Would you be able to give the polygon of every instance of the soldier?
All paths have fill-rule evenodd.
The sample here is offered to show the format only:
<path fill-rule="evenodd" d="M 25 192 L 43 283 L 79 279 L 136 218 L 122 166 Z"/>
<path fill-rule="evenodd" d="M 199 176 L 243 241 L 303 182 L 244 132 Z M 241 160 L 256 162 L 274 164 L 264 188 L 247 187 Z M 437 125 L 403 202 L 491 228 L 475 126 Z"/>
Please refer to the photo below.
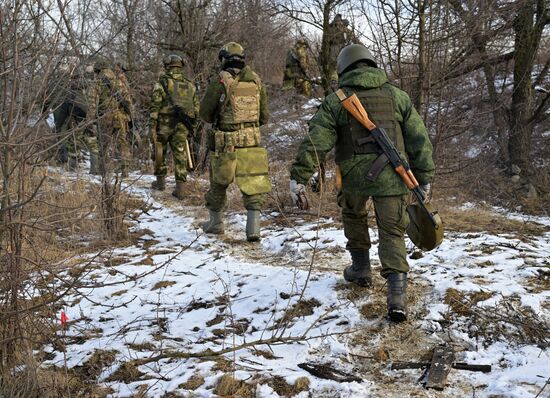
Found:
<path fill-rule="evenodd" d="M 337 85 L 338 77 L 336 69 L 336 63 L 337 57 L 342 48 L 353 43 L 360 44 L 352 29 L 350 29 L 348 20 L 342 18 L 342 14 L 337 14 L 334 19 L 329 25 L 327 33 L 328 37 L 329 51 L 329 65 L 331 80 L 335 88 Z"/>
<path fill-rule="evenodd" d="M 341 208 L 345 235 L 352 262 L 344 271 L 345 280 L 363 286 L 370 286 L 372 282 L 369 254 L 371 245 L 368 232 L 366 203 L 369 198 L 373 200 L 379 235 L 379 256 L 382 268 L 380 273 L 387 281 L 388 287 L 387 300 L 389 320 L 399 322 L 407 319 L 406 296 L 406 285 L 408 268 L 404 235 L 409 221 L 406 209 L 408 189 L 391 166 L 384 162 L 376 161 L 380 152 L 374 143 L 358 144 L 360 138 L 368 136 L 369 132 L 343 108 L 337 95 L 333 93 L 327 96 L 309 124 L 309 135 L 302 143 L 290 172 L 290 188 L 292 199 L 296 204 L 305 190 L 305 186 L 317 165 L 317 157 L 323 162 L 326 154 L 335 146 L 335 160 L 342 175 L 342 185 L 338 197 L 338 204 Z M 348 95 L 356 93 L 374 123 L 384 128 L 397 148 L 408 157 L 411 167 L 423 190 L 428 194 L 434 173 L 434 164 L 432 158 L 432 148 L 427 131 L 422 120 L 405 92 L 390 84 L 384 71 L 378 68 L 375 59 L 363 45 L 353 44 L 342 49 L 336 61 L 340 87 Z M 372 183 L 366 178 L 369 173 L 380 174 Z"/>
<path fill-rule="evenodd" d="M 200 116 L 206 122 L 213 124 L 213 128 L 209 133 L 207 142 L 210 153 L 210 187 L 205 196 L 206 204 L 211 218 L 202 225 L 206 233 L 223 234 L 224 230 L 222 211 L 226 202 L 226 189 L 234 180 L 241 190 L 245 207 L 247 211 L 246 235 L 248 241 L 258 241 L 260 237 L 260 210 L 263 203 L 262 193 L 271 192 L 271 184 L 268 174 L 267 151 L 260 147 L 260 126 L 268 122 L 268 107 L 266 90 L 259 77 L 245 62 L 244 49 L 239 43 L 231 42 L 223 46 L 219 53 L 222 70 L 210 83 L 200 105 Z"/>
<path fill-rule="evenodd" d="M 167 172 L 166 155 L 169 144 L 174 160 L 176 187 L 172 194 L 179 199 L 184 199 L 184 185 L 187 175 L 189 151 L 188 136 L 193 136 L 197 126 L 199 110 L 199 102 L 195 86 L 192 81 L 186 78 L 183 73 L 184 60 L 178 55 L 169 55 L 163 60 L 165 73 L 160 76 L 159 81 L 155 83 L 151 97 L 149 126 L 150 136 L 153 148 L 156 181 L 152 183 L 152 188 L 161 191 L 165 189 L 165 179 Z"/>
<path fill-rule="evenodd" d="M 309 73 L 309 59 L 308 52 L 309 46 L 306 40 L 301 39 L 296 42 L 294 49 L 290 49 L 287 54 L 283 85 L 283 89 L 295 88 L 298 93 L 308 97 L 312 96 L 312 84 Z"/>
<path fill-rule="evenodd" d="M 94 70 L 96 77 L 95 85 L 91 91 L 90 116 L 96 120 L 97 136 L 101 159 L 100 165 L 104 167 L 109 159 L 115 159 L 122 176 L 127 178 L 129 162 L 131 157 L 128 139 L 129 125 L 131 121 L 131 100 L 129 87 L 125 81 L 118 78 L 107 62 L 102 60 L 95 63 Z"/>
<path fill-rule="evenodd" d="M 69 169 L 76 170 L 78 166 L 79 155 L 80 151 L 83 147 L 87 147 L 90 152 L 91 160 L 90 173 L 95 173 L 94 152 L 97 156 L 97 148 L 89 142 L 89 137 L 93 136 L 93 132 L 87 126 L 83 131 L 77 128 L 79 124 L 85 122 L 88 109 L 88 95 L 90 83 L 92 78 L 86 69 L 78 69 L 71 65 L 69 74 L 65 76 L 65 82 L 58 82 L 56 87 L 57 98 L 52 96 L 52 101 L 50 105 L 57 103 L 54 107 L 53 113 L 54 117 L 55 128 L 59 141 L 58 160 L 62 163 L 68 163 Z M 72 134 L 69 130 L 75 129 Z"/>

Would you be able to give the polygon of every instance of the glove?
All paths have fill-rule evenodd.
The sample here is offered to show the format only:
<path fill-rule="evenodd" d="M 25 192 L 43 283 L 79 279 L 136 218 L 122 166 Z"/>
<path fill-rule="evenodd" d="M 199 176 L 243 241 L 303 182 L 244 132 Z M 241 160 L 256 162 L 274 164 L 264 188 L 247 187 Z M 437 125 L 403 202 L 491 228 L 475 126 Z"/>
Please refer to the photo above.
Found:
<path fill-rule="evenodd" d="M 419 189 L 423 192 L 425 200 L 427 203 L 429 200 L 429 198 L 431 190 L 431 185 L 430 183 L 426 183 L 428 184 L 420 185 Z"/>
<path fill-rule="evenodd" d="M 295 205 L 299 207 L 302 202 L 301 197 L 301 196 L 305 194 L 306 190 L 305 186 L 304 184 L 300 184 L 295 180 L 290 180 L 289 186 L 291 198 L 294 204 Z"/>

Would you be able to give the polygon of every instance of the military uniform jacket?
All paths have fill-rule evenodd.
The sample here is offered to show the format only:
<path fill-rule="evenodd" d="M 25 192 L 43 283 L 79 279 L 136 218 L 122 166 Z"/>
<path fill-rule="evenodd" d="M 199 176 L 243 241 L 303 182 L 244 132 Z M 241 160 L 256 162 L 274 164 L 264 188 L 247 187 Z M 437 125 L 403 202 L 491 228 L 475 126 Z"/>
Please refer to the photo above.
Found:
<path fill-rule="evenodd" d="M 101 117 L 104 123 L 107 123 L 115 128 L 126 128 L 131 118 L 131 96 L 126 82 L 118 78 L 111 69 L 104 69 L 98 75 L 96 79 L 96 84 L 91 92 L 90 115 L 93 117 Z"/>
<path fill-rule="evenodd" d="M 238 124 L 234 125 L 221 124 L 218 120 L 219 112 L 225 99 L 225 87 L 223 82 L 219 76 L 212 80 L 208 86 L 205 94 L 200 104 L 200 116 L 206 123 L 217 123 L 215 127 L 225 131 L 235 131 L 242 127 Z M 260 82 L 259 120 L 259 126 L 263 125 L 267 123 L 269 118 L 268 103 L 267 94 L 264 85 Z M 248 66 L 245 67 L 236 73 L 231 73 L 242 82 L 247 82 L 260 81 L 259 76 Z"/>
<path fill-rule="evenodd" d="M 170 68 L 166 73 L 160 76 L 159 81 L 154 84 L 153 90 L 151 95 L 150 110 L 150 118 L 149 125 L 161 128 L 174 128 L 179 121 L 177 113 L 175 109 L 175 105 L 180 106 L 188 116 L 193 128 L 191 134 L 194 132 L 198 123 L 199 101 L 196 91 L 196 88 L 192 81 L 186 78 L 182 72 L 181 68 Z M 170 90 L 175 91 L 179 92 L 170 92 Z"/>
<path fill-rule="evenodd" d="M 388 196 L 406 194 L 408 189 L 390 165 L 386 165 L 374 182 L 367 181 L 366 176 L 378 154 L 373 150 L 359 150 L 349 147 L 352 135 L 357 133 L 356 121 L 343 107 L 335 92 L 326 97 L 320 108 L 309 122 L 309 135 L 302 143 L 290 171 L 291 177 L 299 183 L 306 184 L 318 165 L 318 159 L 322 163 L 330 150 L 336 146 L 336 161 L 342 173 L 342 191 L 347 193 L 374 196 Z M 345 73 L 339 80 L 339 86 L 349 95 L 354 92 L 360 94 L 359 97 L 380 97 L 383 101 L 375 101 L 381 109 L 387 104 L 392 104 L 394 114 L 388 119 L 388 114 L 365 106 L 367 112 L 374 123 L 385 127 L 384 123 L 395 125 L 392 131 L 395 146 L 408 158 L 412 170 L 421 185 L 428 183 L 432 180 L 435 168 L 432 156 L 432 146 L 425 126 L 407 94 L 398 88 L 388 83 L 386 73 L 380 69 L 369 67 L 363 67 Z"/>

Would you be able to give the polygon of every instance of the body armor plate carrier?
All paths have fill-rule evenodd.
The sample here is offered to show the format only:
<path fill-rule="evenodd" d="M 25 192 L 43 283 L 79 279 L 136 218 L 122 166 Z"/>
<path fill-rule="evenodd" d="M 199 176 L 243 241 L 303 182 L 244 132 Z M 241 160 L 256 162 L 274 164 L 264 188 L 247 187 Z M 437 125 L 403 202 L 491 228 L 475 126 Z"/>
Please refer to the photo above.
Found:
<path fill-rule="evenodd" d="M 369 118 L 379 127 L 384 129 L 402 156 L 405 154 L 405 149 L 404 140 L 400 124 L 395 115 L 395 106 L 391 90 L 387 84 L 379 88 L 357 91 L 356 93 L 359 99 L 369 114 Z M 377 144 L 369 136 L 369 131 L 364 127 L 354 118 L 348 115 L 349 124 L 339 127 L 335 155 L 335 160 L 337 164 L 349 159 L 358 154 L 381 154 L 381 151 Z M 382 155 L 374 161 L 368 173 L 367 178 L 371 181 L 375 181 L 382 170 L 388 163 L 387 157 Z"/>

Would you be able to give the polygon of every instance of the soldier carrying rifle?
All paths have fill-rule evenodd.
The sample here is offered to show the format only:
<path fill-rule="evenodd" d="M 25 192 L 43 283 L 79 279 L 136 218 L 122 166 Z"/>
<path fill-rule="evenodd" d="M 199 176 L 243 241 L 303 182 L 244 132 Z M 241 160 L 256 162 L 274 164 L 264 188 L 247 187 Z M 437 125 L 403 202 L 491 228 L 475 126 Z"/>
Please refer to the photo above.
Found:
<path fill-rule="evenodd" d="M 293 201 L 298 205 L 305 192 L 305 186 L 319 163 L 324 161 L 326 154 L 335 146 L 335 158 L 341 180 L 338 196 L 338 204 L 341 208 L 345 235 L 352 262 L 344 271 L 345 280 L 365 287 L 373 285 L 369 255 L 371 244 L 368 231 L 366 201 L 372 197 L 379 234 L 379 245 L 378 252 L 382 268 L 380 273 L 387 281 L 388 289 L 387 294 L 388 316 L 391 321 L 400 322 L 407 319 L 407 303 L 406 294 L 407 274 L 409 270 L 404 235 L 409 223 L 406 203 L 409 190 L 413 188 L 404 183 L 397 171 L 402 169 L 390 162 L 389 156 L 381 156 L 382 151 L 378 141 L 374 140 L 370 131 L 351 114 L 341 101 L 355 94 L 370 119 L 385 132 L 401 156 L 406 155 L 410 163 L 410 170 L 403 173 L 417 176 L 414 188 L 422 199 L 428 196 L 435 166 L 432 157 L 432 146 L 424 123 L 405 92 L 390 84 L 384 71 L 378 68 L 376 61 L 368 49 L 359 44 L 352 44 L 342 49 L 337 60 L 337 69 L 340 91 L 328 95 L 309 124 L 309 135 L 302 143 L 290 172 L 290 190 Z"/>
<path fill-rule="evenodd" d="M 165 189 L 165 180 L 167 172 L 166 157 L 168 146 L 170 146 L 174 160 L 176 187 L 172 194 L 179 199 L 184 199 L 184 184 L 187 178 L 187 170 L 192 168 L 192 160 L 187 137 L 194 136 L 198 122 L 199 108 L 199 102 L 195 85 L 183 73 L 184 62 L 180 56 L 174 54 L 167 56 L 164 60 L 165 73 L 160 76 L 159 81 L 155 83 L 151 97 L 149 127 L 154 163 L 156 180 L 152 184 L 152 188 L 161 191 Z"/>

